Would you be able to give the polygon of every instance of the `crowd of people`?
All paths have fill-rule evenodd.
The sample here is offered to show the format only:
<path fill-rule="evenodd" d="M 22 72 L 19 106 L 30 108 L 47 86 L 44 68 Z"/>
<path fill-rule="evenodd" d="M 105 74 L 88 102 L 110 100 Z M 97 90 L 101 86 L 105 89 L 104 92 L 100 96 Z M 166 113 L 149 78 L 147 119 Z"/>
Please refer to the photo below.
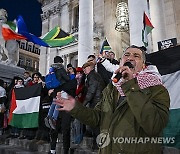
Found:
<path fill-rule="evenodd" d="M 61 83 L 58 87 L 51 89 L 46 88 L 45 78 L 38 72 L 31 75 L 26 71 L 23 78 L 15 76 L 10 84 L 5 87 L 4 81 L 0 79 L 0 135 L 2 135 L 4 130 L 9 130 L 10 134 L 8 137 L 31 140 L 37 144 L 41 144 L 49 142 L 51 146 L 49 154 L 55 154 L 58 134 L 62 132 L 63 140 L 63 148 L 64 154 L 68 154 L 71 141 L 79 145 L 85 136 L 91 136 L 93 139 L 92 149 L 97 149 L 100 147 L 99 153 L 107 154 L 124 153 L 151 153 L 155 154 L 161 153 L 161 144 L 120 144 L 114 143 L 112 139 L 106 146 L 98 145 L 96 141 L 98 135 L 104 132 L 111 137 L 159 137 L 168 120 L 169 102 L 169 96 L 167 91 L 163 85 L 159 74 L 156 69 L 152 70 L 146 65 L 145 52 L 145 48 L 136 46 L 131 46 L 124 51 L 121 61 L 115 60 L 115 55 L 112 51 L 104 52 L 101 56 L 89 55 L 86 62 L 80 67 L 75 68 L 69 63 L 66 69 L 63 64 L 63 59 L 59 56 L 54 57 L 54 62 L 51 66 L 55 71 L 56 77 Z M 22 88 L 35 85 L 36 84 L 42 84 L 39 115 L 39 128 L 18 128 L 7 125 L 8 114 L 11 104 L 12 89 L 17 88 Z M 120 79 L 116 84 L 111 79 L 118 73 L 122 74 Z M 129 61 L 133 66 L 131 69 L 123 64 Z"/>

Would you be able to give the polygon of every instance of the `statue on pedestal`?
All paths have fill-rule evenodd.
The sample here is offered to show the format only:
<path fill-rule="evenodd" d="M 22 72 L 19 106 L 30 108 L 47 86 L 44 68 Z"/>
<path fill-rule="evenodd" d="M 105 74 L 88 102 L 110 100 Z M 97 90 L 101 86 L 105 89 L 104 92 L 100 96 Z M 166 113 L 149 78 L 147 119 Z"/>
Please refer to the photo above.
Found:
<path fill-rule="evenodd" d="M 0 9 L 0 63 L 8 65 L 15 65 L 15 67 L 18 63 L 19 59 L 19 49 L 18 42 L 15 40 L 9 40 L 5 41 L 3 38 L 2 33 L 2 24 L 6 23 L 8 15 L 6 10 L 2 9 Z"/>

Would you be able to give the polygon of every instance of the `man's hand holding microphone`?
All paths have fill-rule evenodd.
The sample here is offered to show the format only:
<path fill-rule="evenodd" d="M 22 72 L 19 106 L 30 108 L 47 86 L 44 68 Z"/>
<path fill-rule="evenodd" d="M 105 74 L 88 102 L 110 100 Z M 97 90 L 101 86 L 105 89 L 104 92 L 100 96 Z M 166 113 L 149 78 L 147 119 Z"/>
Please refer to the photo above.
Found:
<path fill-rule="evenodd" d="M 122 78 L 124 81 L 125 82 L 129 80 L 133 79 L 133 73 L 132 69 L 134 68 L 133 64 L 131 62 L 127 61 L 128 62 L 125 62 L 123 66 L 122 66 L 118 69 L 115 71 L 115 75 L 116 74 L 112 80 L 115 84 L 116 83 Z"/>

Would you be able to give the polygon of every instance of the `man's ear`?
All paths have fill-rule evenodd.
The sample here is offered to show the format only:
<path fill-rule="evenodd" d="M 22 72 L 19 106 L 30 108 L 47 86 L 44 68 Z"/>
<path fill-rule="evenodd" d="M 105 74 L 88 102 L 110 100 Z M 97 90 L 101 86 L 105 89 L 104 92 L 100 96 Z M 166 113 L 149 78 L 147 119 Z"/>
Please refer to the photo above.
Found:
<path fill-rule="evenodd" d="M 144 62 L 143 64 L 143 69 L 147 68 L 146 67 L 146 64 Z"/>

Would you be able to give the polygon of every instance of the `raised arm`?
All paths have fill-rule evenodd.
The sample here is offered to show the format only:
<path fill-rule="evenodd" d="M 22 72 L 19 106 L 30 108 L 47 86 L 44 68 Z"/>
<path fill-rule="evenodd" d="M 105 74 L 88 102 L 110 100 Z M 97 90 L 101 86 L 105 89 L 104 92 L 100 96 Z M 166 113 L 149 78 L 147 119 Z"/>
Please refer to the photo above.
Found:
<path fill-rule="evenodd" d="M 119 67 L 119 65 L 117 65 L 110 63 L 110 61 L 106 59 L 101 63 L 104 67 L 105 67 L 107 71 L 114 73 Z"/>
<path fill-rule="evenodd" d="M 66 111 L 70 113 L 73 117 L 78 119 L 79 120 L 83 123 L 87 125 L 89 125 L 93 127 L 95 127 L 99 125 L 100 119 L 100 110 L 101 102 L 98 103 L 94 109 L 91 109 L 84 106 L 81 103 L 77 102 L 76 101 L 76 100 L 70 96 L 69 97 L 68 99 L 64 99 L 60 98 L 56 100 L 56 104 L 60 105 L 60 106 L 59 110 L 62 111 Z"/>

